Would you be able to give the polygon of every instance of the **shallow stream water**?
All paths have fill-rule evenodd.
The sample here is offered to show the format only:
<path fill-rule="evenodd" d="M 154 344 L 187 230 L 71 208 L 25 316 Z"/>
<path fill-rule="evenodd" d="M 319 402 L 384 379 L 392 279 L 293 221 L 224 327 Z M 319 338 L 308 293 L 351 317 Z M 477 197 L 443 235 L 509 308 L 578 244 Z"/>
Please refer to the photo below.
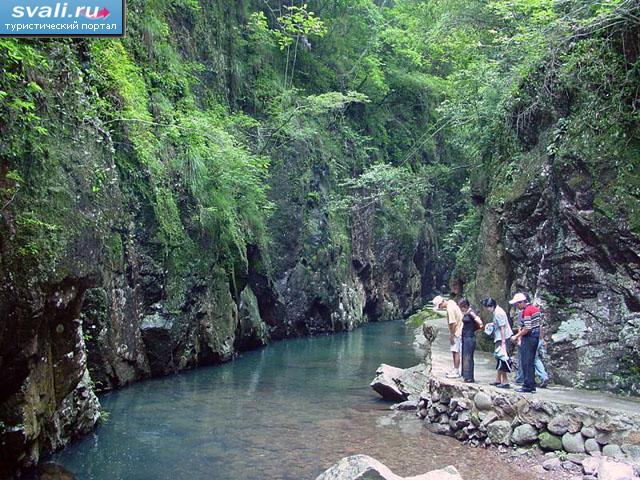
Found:
<path fill-rule="evenodd" d="M 359 453 L 371 455 L 387 465 L 399 475 L 415 475 L 451 464 L 455 465 L 467 480 L 501 480 L 534 478 L 501 461 L 492 453 L 462 445 L 453 439 L 430 433 L 412 413 L 390 412 L 389 403 L 382 401 L 369 385 L 379 363 L 408 367 L 417 363 L 421 354 L 413 345 L 413 330 L 400 321 L 368 325 L 353 332 L 321 337 L 286 340 L 243 355 L 233 362 L 140 383 L 100 398 L 103 408 L 109 412 L 109 419 L 93 433 L 54 456 L 53 460 L 64 465 L 80 479 L 136 480 L 140 479 L 239 480 L 285 479 L 292 480 L 312 479 L 344 456 Z"/>

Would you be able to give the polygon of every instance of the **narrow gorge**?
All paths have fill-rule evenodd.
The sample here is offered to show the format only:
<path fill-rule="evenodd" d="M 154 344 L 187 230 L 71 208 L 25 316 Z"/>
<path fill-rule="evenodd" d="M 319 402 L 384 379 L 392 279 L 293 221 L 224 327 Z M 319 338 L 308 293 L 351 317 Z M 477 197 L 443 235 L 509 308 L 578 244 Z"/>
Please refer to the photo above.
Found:
<path fill-rule="evenodd" d="M 0 477 L 17 478 L 47 456 L 93 430 L 101 418 L 99 395 L 146 379 L 228 362 L 240 354 L 288 338 L 350 331 L 366 323 L 406 318 L 444 291 L 476 301 L 491 295 L 502 305 L 515 291 L 528 291 L 545 310 L 551 378 L 558 384 L 640 396 L 640 5 L 630 0 L 600 2 L 528 0 L 507 1 L 339 0 L 299 2 L 267 0 L 128 0 L 125 38 L 0 39 Z"/>

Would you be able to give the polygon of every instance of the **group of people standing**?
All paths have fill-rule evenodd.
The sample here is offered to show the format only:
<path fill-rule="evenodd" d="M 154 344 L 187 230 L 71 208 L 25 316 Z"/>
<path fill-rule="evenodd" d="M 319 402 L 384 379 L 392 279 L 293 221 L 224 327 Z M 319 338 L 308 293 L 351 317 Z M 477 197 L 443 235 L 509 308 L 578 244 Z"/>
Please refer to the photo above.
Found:
<path fill-rule="evenodd" d="M 511 355 L 514 346 L 518 346 L 519 357 L 515 382 L 522 386 L 515 391 L 523 393 L 535 393 L 537 387 L 544 388 L 548 385 L 549 377 L 541 359 L 545 346 L 543 335 L 542 315 L 540 308 L 530 303 L 528 296 L 523 293 L 516 293 L 509 303 L 515 307 L 517 312 L 517 333 L 514 333 L 505 310 L 491 297 L 485 298 L 481 303 L 486 312 L 492 314 L 492 321 L 484 325 L 482 319 L 472 309 L 469 301 L 464 298 L 456 302 L 437 295 L 432 302 L 435 308 L 446 309 L 449 329 L 449 337 L 453 359 L 453 370 L 447 374 L 448 379 L 462 377 L 466 383 L 474 382 L 474 355 L 476 344 L 476 331 L 483 329 L 485 333 L 494 339 L 494 356 L 496 360 L 496 380 L 491 385 L 501 388 L 510 388 L 508 374 L 514 370 Z M 536 373 L 540 379 L 540 385 L 536 384 L 535 377 Z"/>

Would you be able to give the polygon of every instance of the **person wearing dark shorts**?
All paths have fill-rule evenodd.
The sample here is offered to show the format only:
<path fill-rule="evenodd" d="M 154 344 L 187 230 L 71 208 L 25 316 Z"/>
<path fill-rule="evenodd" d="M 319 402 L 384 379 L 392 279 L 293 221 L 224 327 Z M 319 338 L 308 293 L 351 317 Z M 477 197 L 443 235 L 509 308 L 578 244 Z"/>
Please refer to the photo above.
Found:
<path fill-rule="evenodd" d="M 461 299 L 458 304 L 463 315 L 462 322 L 463 322 L 462 335 L 462 376 L 465 383 L 472 383 L 475 381 L 474 376 L 474 355 L 476 344 L 476 330 L 482 328 L 482 321 L 480 317 L 473 312 L 467 299 Z"/>
<path fill-rule="evenodd" d="M 513 371 L 513 363 L 509 357 L 502 348 L 496 346 L 496 350 L 494 351 L 494 355 L 496 359 L 496 370 L 504 374 L 505 375 Z M 509 388 L 509 384 L 506 382 L 498 382 L 496 386 L 503 388 Z"/>

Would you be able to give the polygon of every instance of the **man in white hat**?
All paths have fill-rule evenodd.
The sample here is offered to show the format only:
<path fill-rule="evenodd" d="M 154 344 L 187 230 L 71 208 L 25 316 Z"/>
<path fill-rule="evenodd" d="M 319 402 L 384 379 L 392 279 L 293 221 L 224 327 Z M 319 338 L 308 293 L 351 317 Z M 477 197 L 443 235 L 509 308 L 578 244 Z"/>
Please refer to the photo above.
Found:
<path fill-rule="evenodd" d="M 512 342 L 516 343 L 520 340 L 520 356 L 524 377 L 523 387 L 515 391 L 522 393 L 535 393 L 536 389 L 535 376 L 535 363 L 536 353 L 540 337 L 541 313 L 539 308 L 529 303 L 525 294 L 517 292 L 509 303 L 517 308 L 521 313 L 521 325 L 517 334 L 511 337 Z"/>
<path fill-rule="evenodd" d="M 435 309 L 447 309 L 448 326 L 450 334 L 449 338 L 453 360 L 453 369 L 447 375 L 448 378 L 460 378 L 460 357 L 462 346 L 461 337 L 463 324 L 462 319 L 463 315 L 459 307 L 455 301 L 445 299 L 441 296 L 436 296 L 432 301 Z"/>

